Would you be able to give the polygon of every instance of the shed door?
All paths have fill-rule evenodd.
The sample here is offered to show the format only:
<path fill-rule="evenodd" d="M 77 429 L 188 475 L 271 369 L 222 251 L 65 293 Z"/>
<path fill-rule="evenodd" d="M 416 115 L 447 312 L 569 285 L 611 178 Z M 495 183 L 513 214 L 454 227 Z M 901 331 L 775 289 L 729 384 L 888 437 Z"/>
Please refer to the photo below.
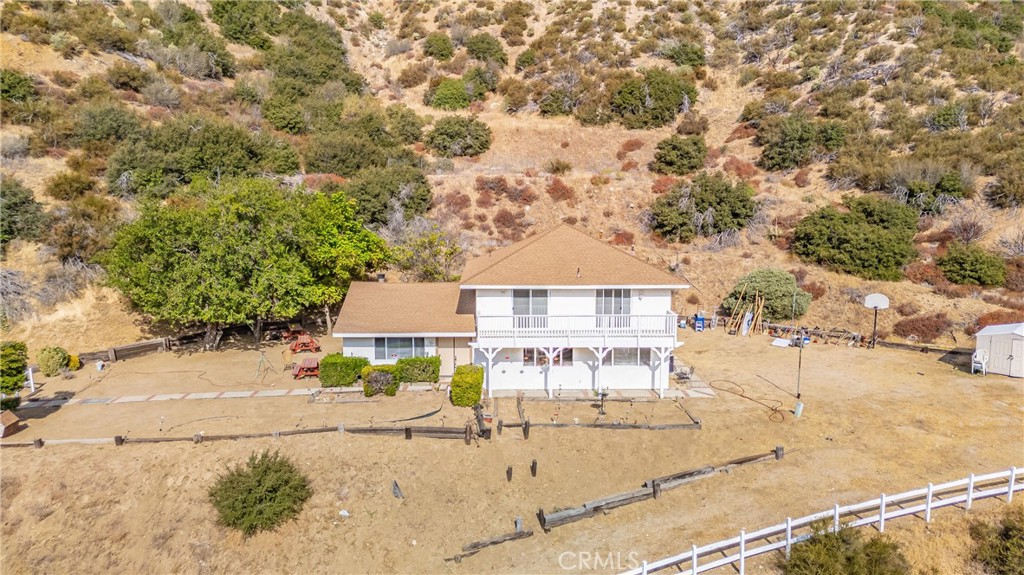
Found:
<path fill-rule="evenodd" d="M 1024 340 L 1013 340 L 1011 347 L 1012 353 L 1010 357 L 1010 362 L 1009 375 L 1013 377 L 1024 377 Z"/>
<path fill-rule="evenodd" d="M 1005 336 L 991 336 L 989 364 L 988 372 L 1003 375 L 1010 375 L 1011 363 L 1009 359 L 1012 355 L 1011 339 Z"/>

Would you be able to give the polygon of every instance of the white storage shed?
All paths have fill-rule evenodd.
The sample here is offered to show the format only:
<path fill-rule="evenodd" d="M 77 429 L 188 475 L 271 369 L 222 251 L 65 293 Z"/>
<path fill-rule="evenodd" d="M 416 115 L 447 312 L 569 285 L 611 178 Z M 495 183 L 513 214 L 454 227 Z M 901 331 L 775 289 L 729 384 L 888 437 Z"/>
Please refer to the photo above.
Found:
<path fill-rule="evenodd" d="M 1024 377 L 1024 323 L 993 325 L 985 327 L 976 334 L 976 356 L 982 351 L 987 352 L 987 372 L 1021 378 Z"/>

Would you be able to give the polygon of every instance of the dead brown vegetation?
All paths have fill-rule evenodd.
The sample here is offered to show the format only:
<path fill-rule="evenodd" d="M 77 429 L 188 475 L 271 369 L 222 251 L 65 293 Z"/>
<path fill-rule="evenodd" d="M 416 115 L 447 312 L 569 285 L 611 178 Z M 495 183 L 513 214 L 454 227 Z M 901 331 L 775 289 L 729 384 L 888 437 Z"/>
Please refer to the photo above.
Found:
<path fill-rule="evenodd" d="M 906 318 L 895 323 L 893 327 L 893 333 L 901 337 L 908 338 L 913 337 L 924 343 L 930 343 L 946 334 L 951 328 L 954 323 L 943 312 Z"/>

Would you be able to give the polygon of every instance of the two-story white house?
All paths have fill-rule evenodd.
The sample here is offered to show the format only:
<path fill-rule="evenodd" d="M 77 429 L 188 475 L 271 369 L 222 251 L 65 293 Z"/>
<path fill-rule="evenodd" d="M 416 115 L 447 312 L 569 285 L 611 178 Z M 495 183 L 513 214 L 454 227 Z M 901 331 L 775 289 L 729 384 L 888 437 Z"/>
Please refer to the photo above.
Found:
<path fill-rule="evenodd" d="M 673 291 L 689 287 L 686 282 L 623 251 L 565 224 L 467 262 L 460 283 L 404 283 L 353 282 L 332 333 L 342 340 L 343 354 L 368 358 L 373 364 L 390 363 L 402 357 L 441 355 L 442 377 L 451 375 L 456 365 L 472 362 L 484 367 L 486 394 L 508 395 L 520 390 L 543 390 L 549 397 L 562 390 L 648 389 L 663 394 L 668 382 L 670 357 L 677 346 L 677 316 L 672 310 Z"/>

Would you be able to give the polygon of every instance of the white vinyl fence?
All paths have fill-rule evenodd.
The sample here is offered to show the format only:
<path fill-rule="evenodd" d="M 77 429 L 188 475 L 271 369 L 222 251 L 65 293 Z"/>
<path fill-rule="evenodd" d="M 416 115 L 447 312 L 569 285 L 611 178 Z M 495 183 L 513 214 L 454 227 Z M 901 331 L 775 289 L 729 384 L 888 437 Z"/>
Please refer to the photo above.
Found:
<path fill-rule="evenodd" d="M 640 567 L 623 573 L 623 575 L 643 575 L 675 566 L 677 572 L 694 574 L 707 572 L 734 563 L 740 574 L 745 575 L 745 559 L 774 551 L 784 550 L 788 559 L 792 545 L 810 538 L 814 534 L 810 524 L 824 520 L 831 520 L 830 531 L 838 530 L 841 526 L 856 527 L 877 524 L 879 531 L 884 532 L 886 521 L 903 516 L 922 514 L 925 521 L 929 523 L 934 509 L 963 504 L 965 509 L 970 509 L 974 500 L 1005 496 L 1008 503 L 1012 500 L 1014 492 L 1024 490 L 1024 482 L 1017 483 L 1017 467 L 1012 467 L 1005 471 L 980 475 L 972 474 L 967 478 L 893 495 L 882 494 L 878 499 L 841 507 L 837 504 L 831 509 L 796 519 L 787 518 L 786 522 L 749 533 L 741 530 L 739 536 L 700 547 L 694 546 L 688 551 L 655 561 L 644 561 Z M 762 542 L 758 547 L 750 545 Z"/>

